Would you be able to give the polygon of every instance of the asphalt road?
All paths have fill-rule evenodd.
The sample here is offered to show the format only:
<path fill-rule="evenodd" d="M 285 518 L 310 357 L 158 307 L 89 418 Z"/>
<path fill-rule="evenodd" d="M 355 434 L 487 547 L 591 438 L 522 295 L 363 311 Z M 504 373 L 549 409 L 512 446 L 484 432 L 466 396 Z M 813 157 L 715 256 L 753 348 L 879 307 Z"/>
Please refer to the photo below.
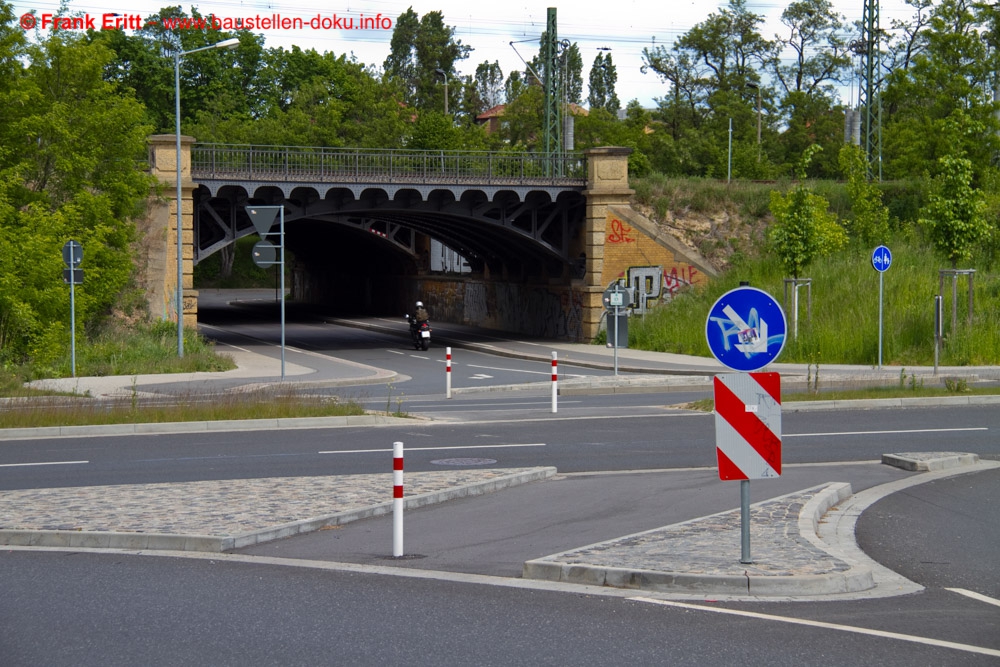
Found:
<path fill-rule="evenodd" d="M 737 502 L 737 488 L 716 480 L 713 416 L 664 408 L 678 399 L 670 394 L 572 397 L 552 416 L 545 395 L 469 396 L 445 403 L 434 378 L 408 383 L 406 411 L 452 422 L 386 427 L 51 439 L 0 442 L 0 489 L 274 476 L 386 472 L 393 440 L 405 441 L 409 471 L 440 469 L 448 457 L 480 457 L 496 468 L 555 464 L 564 475 L 556 480 L 410 512 L 407 519 L 410 558 L 396 562 L 382 555 L 386 519 L 374 519 L 229 555 L 157 557 L 123 553 L 0 550 L 0 663 L 5 665 L 260 664 L 519 664 L 824 665 L 828 664 L 941 665 L 995 665 L 1000 659 L 1000 605 L 969 593 L 997 597 L 998 472 L 958 476 L 888 496 L 861 516 L 858 543 L 883 564 L 928 587 L 909 596 L 845 601 L 751 602 L 672 602 L 631 592 L 547 584 L 516 579 L 518 564 L 529 557 L 732 508 Z M 885 452 L 951 450 L 1000 457 L 1000 411 L 987 407 L 787 413 L 783 416 L 783 477 L 751 485 L 753 502 L 828 481 L 850 481 L 856 491 L 910 474 L 872 462 Z M 371 359 L 419 377 L 440 362 L 372 344 L 369 332 L 362 332 L 352 359 Z M 514 377 L 528 377 L 510 358 L 483 361 Z"/>
<path fill-rule="evenodd" d="M 597 408 L 597 402 L 613 402 L 613 397 L 585 397 L 583 405 L 554 414 L 536 408 L 525 417 L 523 407 L 500 416 L 484 407 L 491 419 L 445 423 L 414 422 L 411 426 L 125 436 L 76 437 L 3 442 L 0 449 L 0 489 L 162 482 L 285 476 L 372 473 L 387 471 L 393 441 L 403 441 L 407 449 L 406 466 L 413 471 L 441 469 L 435 461 L 456 456 L 487 458 L 493 467 L 555 466 L 562 472 L 709 467 L 715 464 L 714 418 L 711 414 L 655 408 L 659 416 L 628 416 L 628 408 Z M 981 407 L 900 409 L 791 413 L 783 415 L 783 463 L 790 464 L 879 460 L 883 453 L 919 451 L 964 451 L 995 458 L 1000 455 L 1000 412 L 990 405 Z M 657 402 L 647 395 L 650 406 Z"/>

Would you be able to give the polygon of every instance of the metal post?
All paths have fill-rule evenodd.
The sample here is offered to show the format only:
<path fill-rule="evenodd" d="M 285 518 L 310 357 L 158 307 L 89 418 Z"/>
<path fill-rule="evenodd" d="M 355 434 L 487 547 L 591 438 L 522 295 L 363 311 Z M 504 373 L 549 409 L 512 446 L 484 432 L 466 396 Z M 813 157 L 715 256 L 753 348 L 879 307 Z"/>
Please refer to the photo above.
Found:
<path fill-rule="evenodd" d="M 879 331 L 878 354 L 878 367 L 881 371 L 882 365 L 883 341 L 883 272 L 879 271 Z"/>
<path fill-rule="evenodd" d="M 183 230 L 182 213 L 182 179 L 180 126 L 180 87 L 179 70 L 182 52 L 178 50 L 175 54 L 175 99 L 176 183 L 176 261 L 177 281 L 176 285 L 177 333 L 177 349 L 179 358 L 184 356 L 183 333 L 183 318 L 184 314 L 183 299 Z"/>
<path fill-rule="evenodd" d="M 728 138 L 728 150 L 727 183 L 731 182 L 732 160 L 732 120 L 730 117 L 729 121 Z"/>
<path fill-rule="evenodd" d="M 757 162 L 761 162 L 761 127 L 762 123 L 761 104 L 761 91 L 760 86 L 757 86 L 757 143 L 758 149 Z"/>
<path fill-rule="evenodd" d="M 71 262 L 69 271 L 70 275 L 71 316 L 71 369 L 72 377 L 76 377 L 75 333 L 75 282 L 76 272 L 75 266 Z"/>
<path fill-rule="evenodd" d="M 403 514 L 404 506 L 403 494 L 404 443 L 397 441 L 393 445 L 393 557 L 401 557 L 404 553 L 404 546 L 403 542 L 404 534 Z"/>
<path fill-rule="evenodd" d="M 232 38 L 207 46 L 187 51 L 178 50 L 174 54 L 175 76 L 175 100 L 176 200 L 176 233 L 177 293 L 176 298 L 177 318 L 177 338 L 178 356 L 182 358 L 184 354 L 183 343 L 183 319 L 184 315 L 183 298 L 183 233 L 182 210 L 182 188 L 181 143 L 180 134 L 181 130 L 180 113 L 180 84 L 179 71 L 181 59 L 187 55 L 206 50 L 218 48 L 233 48 L 239 45 L 239 38 Z"/>
<path fill-rule="evenodd" d="M 618 321 L 619 315 L 619 307 L 616 303 L 614 310 L 614 375 L 618 376 L 618 357 L 619 335 Z"/>
<path fill-rule="evenodd" d="M 750 545 L 750 484 L 749 480 L 741 480 L 740 493 L 741 491 L 741 558 L 740 562 L 743 564 L 748 564 L 752 563 Z"/>
<path fill-rule="evenodd" d="M 957 328 L 957 279 L 958 275 L 957 272 L 952 272 L 952 331 L 954 332 Z"/>
<path fill-rule="evenodd" d="M 943 326 L 943 297 L 940 295 L 934 295 L 934 375 L 936 376 L 938 372 L 939 352 Z"/>
<path fill-rule="evenodd" d="M 286 299 L 285 290 L 285 244 L 284 221 L 284 206 L 280 206 L 280 229 L 281 257 L 279 266 L 280 268 L 280 281 L 281 303 L 280 309 L 281 315 L 281 381 L 285 381 L 285 376 L 286 326 L 286 316 L 285 303 Z"/>
<path fill-rule="evenodd" d="M 971 328 L 973 321 L 973 285 L 975 270 L 971 270 L 968 274 L 968 308 L 967 319 L 969 327 Z"/>

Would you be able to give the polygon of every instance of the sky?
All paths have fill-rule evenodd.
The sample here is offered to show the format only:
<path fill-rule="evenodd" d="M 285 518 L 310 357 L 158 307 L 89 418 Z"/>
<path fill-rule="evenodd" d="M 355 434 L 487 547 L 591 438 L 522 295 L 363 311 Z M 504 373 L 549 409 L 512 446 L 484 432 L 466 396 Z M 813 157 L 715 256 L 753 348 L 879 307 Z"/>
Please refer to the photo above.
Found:
<path fill-rule="evenodd" d="M 631 0 L 555 2 L 440 0 L 204 0 L 182 5 L 187 12 L 194 5 L 201 14 L 231 19 L 264 17 L 301 18 L 305 23 L 314 17 L 352 19 L 358 27 L 363 15 L 375 29 L 358 30 L 313 28 L 253 30 L 265 36 L 267 46 L 282 46 L 353 55 L 360 62 L 381 67 L 390 49 L 391 29 L 399 15 L 411 7 L 420 16 L 432 11 L 442 11 L 446 24 L 455 28 L 455 38 L 474 49 L 456 68 L 460 75 L 474 74 L 478 63 L 498 61 L 504 74 L 525 68 L 522 59 L 529 60 L 537 53 L 539 38 L 546 25 L 547 7 L 557 7 L 557 37 L 577 43 L 583 61 L 584 99 L 591 64 L 602 49 L 610 49 L 618 77 L 616 92 L 623 105 L 635 98 L 645 107 L 655 107 L 655 98 L 665 96 L 668 87 L 654 72 L 641 73 L 643 48 L 667 45 L 729 3 L 692 0 L 657 2 Z M 111 0 L 66 0 L 69 13 L 90 16 L 99 28 L 104 15 L 119 12 L 147 16 L 172 3 L 152 0 L 133 0 L 125 10 Z M 761 32 L 768 39 L 788 33 L 778 19 L 788 3 L 781 0 L 746 0 L 748 10 L 766 17 Z M 59 15 L 60 0 L 14 0 L 15 17 L 34 10 L 36 15 Z M 913 13 L 903 0 L 883 0 L 880 7 L 881 28 L 888 29 L 893 19 L 908 20 Z M 864 0 L 831 0 L 835 9 L 851 22 L 861 19 Z M 845 100 L 857 94 L 847 87 L 841 93 Z"/>

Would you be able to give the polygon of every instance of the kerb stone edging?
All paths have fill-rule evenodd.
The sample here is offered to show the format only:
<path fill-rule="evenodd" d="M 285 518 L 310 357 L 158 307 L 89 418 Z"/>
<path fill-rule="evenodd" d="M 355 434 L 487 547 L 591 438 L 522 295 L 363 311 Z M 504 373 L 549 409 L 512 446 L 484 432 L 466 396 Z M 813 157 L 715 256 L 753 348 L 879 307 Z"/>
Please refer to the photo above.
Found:
<path fill-rule="evenodd" d="M 383 515 L 392 511 L 392 500 L 377 505 L 294 522 L 234 536 L 189 535 L 154 533 L 131 533 L 88 531 L 0 529 L 0 545 L 31 547 L 89 548 L 213 552 L 223 552 L 295 535 L 312 532 L 328 526 L 340 525 L 359 520 Z M 557 471 L 556 467 L 540 467 L 532 470 L 453 488 L 405 497 L 404 509 L 412 509 L 458 498 L 476 496 L 555 476 Z"/>

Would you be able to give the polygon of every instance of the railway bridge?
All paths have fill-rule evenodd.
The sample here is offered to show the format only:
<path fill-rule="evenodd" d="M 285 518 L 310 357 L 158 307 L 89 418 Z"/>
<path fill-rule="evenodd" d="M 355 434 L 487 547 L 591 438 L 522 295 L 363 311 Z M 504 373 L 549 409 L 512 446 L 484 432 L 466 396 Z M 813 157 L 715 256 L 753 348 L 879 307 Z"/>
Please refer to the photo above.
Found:
<path fill-rule="evenodd" d="M 630 148 L 605 147 L 549 159 L 537 154 L 510 152 L 420 151 L 204 144 L 183 136 L 180 150 L 183 272 L 178 281 L 176 257 L 176 136 L 159 134 L 150 138 L 150 166 L 165 188 L 144 223 L 150 307 L 165 319 L 176 319 L 177 289 L 182 289 L 185 325 L 197 323 L 197 296 L 192 279 L 194 265 L 256 231 L 245 210 L 248 205 L 284 206 L 286 258 L 290 269 L 291 299 L 320 305 L 334 315 L 402 315 L 418 297 L 425 302 L 434 320 L 466 323 L 528 335 L 587 342 L 599 332 L 603 312 L 602 293 L 615 279 L 635 289 L 632 307 L 642 312 L 684 288 L 710 278 L 712 269 L 631 207 L 627 165 Z"/>

